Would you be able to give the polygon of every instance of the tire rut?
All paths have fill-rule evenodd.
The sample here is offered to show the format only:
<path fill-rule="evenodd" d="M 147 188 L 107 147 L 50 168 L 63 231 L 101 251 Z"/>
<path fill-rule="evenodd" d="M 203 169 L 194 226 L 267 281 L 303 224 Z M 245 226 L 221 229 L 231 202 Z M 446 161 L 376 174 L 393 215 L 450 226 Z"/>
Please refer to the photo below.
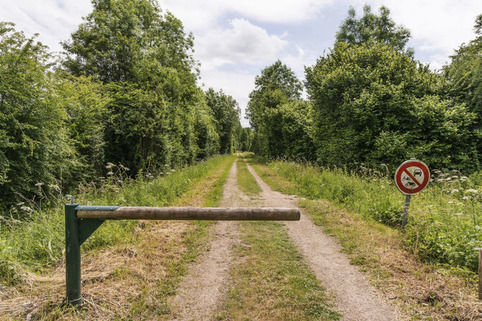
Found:
<path fill-rule="evenodd" d="M 397 309 L 383 298 L 355 266 L 351 265 L 346 255 L 341 252 L 342 248 L 334 238 L 326 235 L 320 227 L 316 225 L 302 213 L 300 222 L 285 222 L 289 235 L 309 265 L 316 276 L 334 297 L 336 309 L 344 315 L 342 320 L 359 321 L 390 321 L 403 320 Z M 263 206 L 292 207 L 297 207 L 295 196 L 288 196 L 272 190 L 257 174 L 248 163 L 248 169 L 262 189 L 261 195 L 264 201 Z"/>
<path fill-rule="evenodd" d="M 198 258 L 196 262 L 190 265 L 188 273 L 181 282 L 176 295 L 170 302 L 175 317 L 170 320 L 210 320 L 215 312 L 219 307 L 228 288 L 229 278 L 229 269 L 233 262 L 233 256 L 232 251 L 233 247 L 240 242 L 238 230 L 236 222 L 220 221 L 215 225 L 212 239 L 209 250 L 205 252 Z M 242 195 L 237 186 L 236 175 L 236 162 L 234 162 L 223 191 L 223 197 L 221 201 L 221 207 L 237 206 L 242 200 Z"/>

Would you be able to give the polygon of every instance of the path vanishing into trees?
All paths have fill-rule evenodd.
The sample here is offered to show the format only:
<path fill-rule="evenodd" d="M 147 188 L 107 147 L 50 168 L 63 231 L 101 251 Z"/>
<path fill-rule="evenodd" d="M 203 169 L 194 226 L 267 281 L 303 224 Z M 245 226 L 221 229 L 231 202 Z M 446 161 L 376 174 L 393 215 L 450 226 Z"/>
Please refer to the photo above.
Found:
<path fill-rule="evenodd" d="M 320 227 L 316 225 L 302 213 L 300 222 L 285 222 L 289 236 L 315 275 L 327 289 L 335 304 L 335 309 L 343 315 L 342 320 L 369 320 L 373 321 L 382 320 L 403 320 L 396 308 L 384 299 L 367 280 L 357 268 L 350 264 L 348 258 L 341 251 L 341 246 L 331 237 L 326 235 Z M 188 274 L 181 284 L 177 294 L 171 302 L 177 320 L 210 320 L 220 306 L 229 286 L 229 268 L 235 268 L 236 261 L 233 257 L 233 245 L 240 243 L 237 222 L 219 222 L 216 226 L 210 249 L 200 256 L 197 261 L 190 266 Z M 282 194 L 271 189 L 248 164 L 248 169 L 254 177 L 262 190 L 258 198 L 252 199 L 242 193 L 236 183 L 236 161 L 232 167 L 225 187 L 221 206 L 258 206 L 297 207 L 297 201 L 295 197 Z"/>

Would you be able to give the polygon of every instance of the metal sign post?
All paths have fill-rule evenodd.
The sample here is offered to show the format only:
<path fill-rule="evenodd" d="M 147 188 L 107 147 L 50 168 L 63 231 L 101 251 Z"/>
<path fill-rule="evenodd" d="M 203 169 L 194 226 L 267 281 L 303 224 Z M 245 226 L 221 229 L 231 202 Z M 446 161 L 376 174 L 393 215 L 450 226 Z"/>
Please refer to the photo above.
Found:
<path fill-rule="evenodd" d="M 78 204 L 65 204 L 66 257 L 66 285 L 67 303 L 75 306 L 81 304 L 81 256 L 80 247 L 85 240 L 106 220 L 132 219 L 137 220 L 217 220 L 230 221 L 300 221 L 300 210 L 296 208 L 273 208 L 269 207 L 233 208 L 206 208 L 184 207 L 130 207 L 108 206 L 82 206 Z"/>
<path fill-rule="evenodd" d="M 428 167 L 422 162 L 415 159 L 410 159 L 410 160 L 403 162 L 396 171 L 395 176 L 395 182 L 399 190 L 406 195 L 403 208 L 402 225 L 402 229 L 404 229 L 408 221 L 410 201 L 411 201 L 411 195 L 415 194 L 423 190 L 427 185 L 430 179 L 430 173 Z"/>

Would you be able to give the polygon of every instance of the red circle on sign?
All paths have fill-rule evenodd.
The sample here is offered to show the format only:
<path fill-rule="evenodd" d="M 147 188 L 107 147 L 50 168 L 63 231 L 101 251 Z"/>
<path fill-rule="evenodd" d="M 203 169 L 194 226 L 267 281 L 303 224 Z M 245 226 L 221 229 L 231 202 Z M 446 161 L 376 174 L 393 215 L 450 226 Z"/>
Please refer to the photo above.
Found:
<path fill-rule="evenodd" d="M 408 160 L 401 164 L 397 170 L 395 174 L 395 181 L 398 188 L 402 193 L 409 195 L 418 193 L 426 187 L 429 181 L 430 177 L 430 173 L 428 167 L 423 162 L 416 160 Z M 415 177 L 419 175 L 419 178 Z"/>

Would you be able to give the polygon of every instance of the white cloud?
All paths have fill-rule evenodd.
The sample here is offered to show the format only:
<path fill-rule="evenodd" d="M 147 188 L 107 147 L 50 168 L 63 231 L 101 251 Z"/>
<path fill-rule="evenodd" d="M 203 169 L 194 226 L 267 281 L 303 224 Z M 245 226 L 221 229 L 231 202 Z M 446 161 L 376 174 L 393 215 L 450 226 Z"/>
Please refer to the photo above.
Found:
<path fill-rule="evenodd" d="M 199 1 L 184 0 L 167 0 L 163 1 L 159 1 L 161 7 L 172 12 L 183 21 L 188 30 L 198 30 L 214 24 L 224 15 L 243 16 L 260 22 L 277 23 L 297 23 L 314 18 L 322 9 L 333 2 L 333 0 L 256 0 L 230 1 L 208 0 Z"/>
<path fill-rule="evenodd" d="M 39 34 L 38 40 L 49 46 L 52 51 L 60 51 L 61 47 L 58 42 L 67 40 L 72 32 L 76 30 L 78 25 L 82 22 L 81 17 L 86 15 L 93 9 L 90 0 L 79 0 L 75 1 L 65 0 L 2 0 L 0 3 L 0 21 L 10 21 L 15 23 L 18 31 L 23 30 L 29 37 L 36 33 Z"/>
<path fill-rule="evenodd" d="M 279 23 L 293 23 L 305 21 L 314 18 L 325 7 L 333 2 L 332 0 L 266 0 L 262 1 L 256 0 L 246 0 L 242 1 L 227 1 L 230 5 L 229 9 L 242 14 L 264 22 Z"/>
<path fill-rule="evenodd" d="M 215 69 L 211 69 L 202 71 L 202 80 L 205 85 L 204 90 L 211 88 L 217 90 L 221 90 L 225 93 L 232 96 L 238 103 L 242 111 L 241 120 L 242 125 L 245 127 L 249 126 L 249 121 L 245 119 L 245 108 L 248 102 L 248 96 L 251 91 L 254 90 L 254 79 L 256 74 L 248 72 L 238 71 L 223 71 Z"/>
<path fill-rule="evenodd" d="M 406 0 L 402 1 L 396 0 L 356 0 L 357 7 L 360 8 L 363 4 L 367 3 L 371 5 L 373 9 L 378 9 L 382 4 L 390 9 L 392 19 L 398 24 L 402 24 L 411 31 L 412 40 L 408 45 L 416 48 L 416 55 L 426 62 L 431 63 L 432 67 L 438 68 L 449 61 L 448 56 L 454 53 L 454 49 L 458 48 L 463 42 L 468 42 L 476 37 L 473 32 L 473 26 L 477 15 L 482 13 L 482 0 Z M 362 13 L 360 9 L 359 14 Z"/>
<path fill-rule="evenodd" d="M 234 19 L 230 21 L 230 28 L 226 29 L 219 28 L 210 30 L 198 36 L 195 41 L 196 55 L 203 63 L 208 68 L 219 67 L 224 65 L 243 64 L 257 64 L 276 59 L 277 55 L 288 43 L 279 36 L 271 35 L 264 29 L 254 25 L 244 19 Z"/>

